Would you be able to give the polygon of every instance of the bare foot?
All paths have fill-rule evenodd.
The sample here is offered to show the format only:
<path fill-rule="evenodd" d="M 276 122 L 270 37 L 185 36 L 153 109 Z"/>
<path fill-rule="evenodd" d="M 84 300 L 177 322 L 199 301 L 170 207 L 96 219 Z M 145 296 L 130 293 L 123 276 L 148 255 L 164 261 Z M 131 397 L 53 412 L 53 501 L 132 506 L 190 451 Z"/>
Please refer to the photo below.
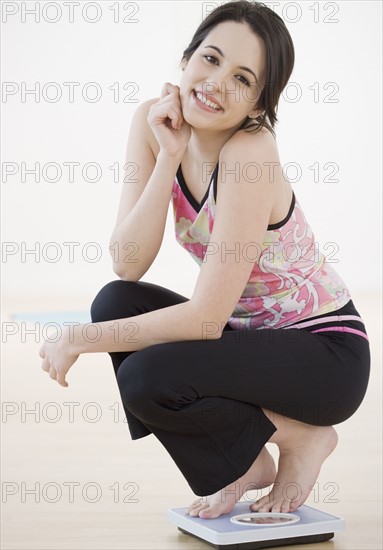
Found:
<path fill-rule="evenodd" d="M 192 516 L 198 516 L 204 519 L 213 519 L 218 517 L 222 514 L 226 514 L 231 512 L 236 504 L 247 490 L 265 488 L 274 482 L 276 474 L 275 462 L 265 446 L 248 471 L 240 478 L 223 489 L 211 495 L 198 498 L 187 509 L 186 513 Z"/>
<path fill-rule="evenodd" d="M 254 512 L 293 512 L 306 501 L 318 476 L 323 462 L 336 446 L 338 439 L 335 429 L 331 426 L 315 426 L 301 439 L 302 443 L 298 441 L 286 448 L 280 448 L 280 454 L 278 464 L 278 472 L 272 489 L 269 494 L 250 505 L 250 510 Z"/>

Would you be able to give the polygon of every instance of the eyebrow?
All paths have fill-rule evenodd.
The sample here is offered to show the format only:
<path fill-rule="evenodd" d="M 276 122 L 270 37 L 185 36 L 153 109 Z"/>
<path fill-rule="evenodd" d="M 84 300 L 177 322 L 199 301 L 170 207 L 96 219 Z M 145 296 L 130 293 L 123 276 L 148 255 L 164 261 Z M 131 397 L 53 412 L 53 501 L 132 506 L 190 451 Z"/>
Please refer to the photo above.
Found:
<path fill-rule="evenodd" d="M 254 76 L 256 82 L 258 85 L 258 79 L 253 71 L 247 67 L 241 66 L 239 66 L 239 68 L 246 71 L 250 73 Z M 218 52 L 222 57 L 224 57 L 223 53 L 220 48 L 217 47 L 212 45 L 204 46 L 207 48 L 212 48 Z"/>

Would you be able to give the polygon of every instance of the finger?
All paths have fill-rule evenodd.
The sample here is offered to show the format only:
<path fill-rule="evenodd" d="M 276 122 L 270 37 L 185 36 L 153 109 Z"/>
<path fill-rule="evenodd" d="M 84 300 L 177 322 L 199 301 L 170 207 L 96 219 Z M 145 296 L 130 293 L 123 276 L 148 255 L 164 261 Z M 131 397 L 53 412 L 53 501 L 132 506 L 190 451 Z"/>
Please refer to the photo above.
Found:
<path fill-rule="evenodd" d="M 50 364 L 48 358 L 45 358 L 42 363 L 42 369 L 46 372 L 48 372 L 50 368 Z"/>
<path fill-rule="evenodd" d="M 39 355 L 42 359 L 43 358 L 45 357 L 45 353 L 44 346 L 42 346 L 39 351 Z"/>
<path fill-rule="evenodd" d="M 64 387 L 67 387 L 68 385 L 68 384 L 65 380 L 65 373 L 63 373 L 59 371 L 57 374 L 57 382 Z"/>
<path fill-rule="evenodd" d="M 155 109 L 151 119 L 154 124 L 162 124 L 169 119 L 173 128 L 177 128 L 182 122 L 182 117 L 180 109 L 173 105 L 168 105 L 162 104 L 164 105 L 158 105 L 157 109 Z"/>
<path fill-rule="evenodd" d="M 182 124 L 182 118 L 181 111 L 174 107 L 169 110 L 168 115 L 168 116 L 171 120 L 173 128 L 179 128 Z"/>
<path fill-rule="evenodd" d="M 57 374 L 56 370 L 52 367 L 50 367 L 49 371 L 49 375 L 52 379 L 56 380 Z"/>
<path fill-rule="evenodd" d="M 177 91 L 177 87 L 168 82 L 165 82 L 162 88 L 160 97 L 163 98 L 170 94 L 175 92 Z"/>

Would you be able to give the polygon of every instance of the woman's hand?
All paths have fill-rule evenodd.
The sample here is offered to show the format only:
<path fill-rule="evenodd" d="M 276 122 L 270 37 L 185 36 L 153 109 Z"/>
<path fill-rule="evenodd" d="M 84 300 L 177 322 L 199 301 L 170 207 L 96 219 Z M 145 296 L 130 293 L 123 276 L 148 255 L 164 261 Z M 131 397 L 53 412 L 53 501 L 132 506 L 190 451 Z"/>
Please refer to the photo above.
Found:
<path fill-rule="evenodd" d="M 180 88 L 166 81 L 162 89 L 160 100 L 151 106 L 149 112 L 147 120 L 160 146 L 160 151 L 172 156 L 181 157 L 186 149 L 191 135 L 191 127 L 183 118 L 180 96 Z"/>
<path fill-rule="evenodd" d="M 39 351 L 40 358 L 43 358 L 42 367 L 43 370 L 49 373 L 50 378 L 55 380 L 64 387 L 68 387 L 68 384 L 65 379 L 66 374 L 78 358 L 79 354 L 75 354 L 71 346 L 69 328 L 65 326 L 60 339 L 56 343 L 45 341 Z"/>

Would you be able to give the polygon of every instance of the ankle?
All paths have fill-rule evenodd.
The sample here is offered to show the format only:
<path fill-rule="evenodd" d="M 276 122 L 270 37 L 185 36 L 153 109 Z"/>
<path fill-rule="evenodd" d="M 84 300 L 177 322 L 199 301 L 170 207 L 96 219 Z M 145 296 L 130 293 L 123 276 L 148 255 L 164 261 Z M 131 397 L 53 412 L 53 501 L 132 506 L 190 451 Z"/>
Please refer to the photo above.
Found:
<path fill-rule="evenodd" d="M 307 425 L 305 424 L 298 429 L 300 430 L 295 430 L 289 434 L 282 434 L 277 443 L 280 453 L 285 453 L 294 452 L 301 448 L 318 447 L 328 447 L 332 450 L 336 447 L 338 440 L 338 436 L 336 430 L 331 426 L 323 426 Z"/>

